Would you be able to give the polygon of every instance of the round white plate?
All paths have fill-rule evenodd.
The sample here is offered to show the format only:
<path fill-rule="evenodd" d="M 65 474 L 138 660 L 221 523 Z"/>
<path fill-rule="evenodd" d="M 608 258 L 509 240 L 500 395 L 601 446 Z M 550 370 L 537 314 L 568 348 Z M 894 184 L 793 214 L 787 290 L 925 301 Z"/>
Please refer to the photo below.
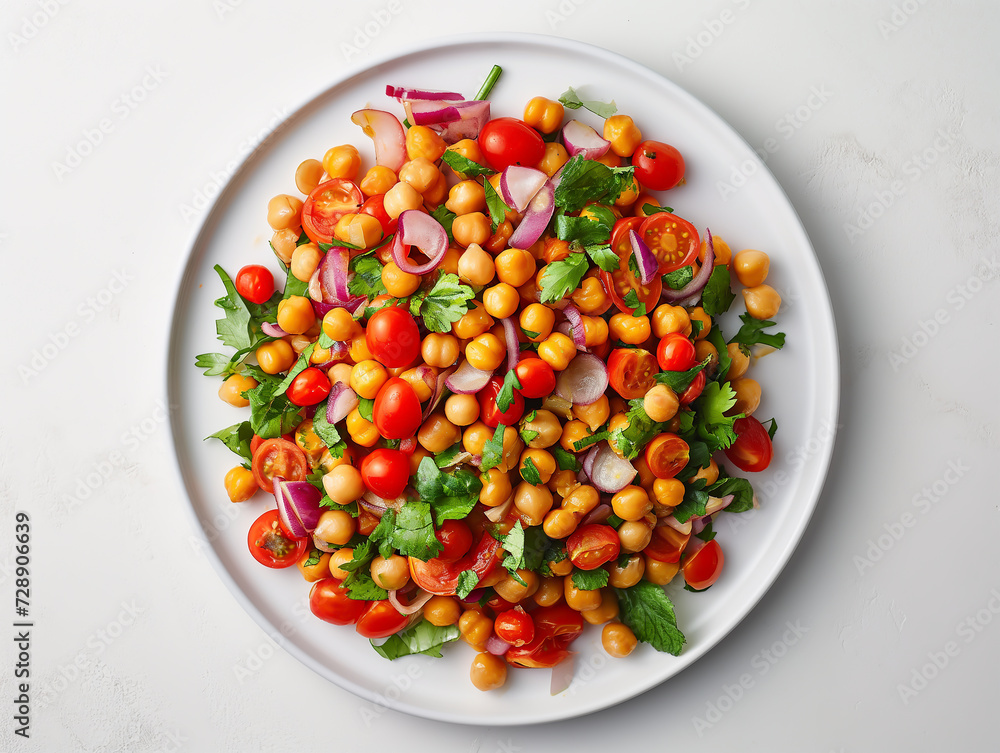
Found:
<path fill-rule="evenodd" d="M 525 724 L 580 716 L 626 700 L 672 677 L 707 652 L 749 612 L 776 578 L 799 540 L 818 499 L 832 452 L 839 398 L 837 343 L 829 297 L 811 245 L 785 194 L 748 145 L 712 111 L 661 76 L 628 59 L 596 47 L 544 36 L 505 34 L 443 40 L 382 61 L 344 78 L 296 112 L 249 157 L 219 196 L 196 239 L 179 286 L 169 347 L 167 386 L 178 466 L 208 554 L 234 595 L 256 621 L 297 658 L 328 679 L 362 697 L 419 716 L 462 723 Z M 626 660 L 608 660 L 600 646 L 600 630 L 591 627 L 575 644 L 577 681 L 563 694 L 550 696 L 550 672 L 545 670 L 513 670 L 503 692 L 480 693 L 467 680 L 472 651 L 463 643 L 448 645 L 441 660 L 420 656 L 389 662 L 380 657 L 349 627 L 335 627 L 311 617 L 306 601 L 309 588 L 295 568 L 278 572 L 261 568 L 247 553 L 246 534 L 250 523 L 274 502 L 263 492 L 241 506 L 228 502 L 221 480 L 236 458 L 220 443 L 202 441 L 213 432 L 246 418 L 246 413 L 219 401 L 216 381 L 206 379 L 194 365 L 195 354 L 220 350 L 214 323 L 221 311 L 212 305 L 223 289 L 212 265 L 220 264 L 233 275 L 245 263 L 269 264 L 282 280 L 267 244 L 266 205 L 272 195 L 294 191 L 293 171 L 304 158 L 320 158 L 329 147 L 346 142 L 360 146 L 366 166 L 374 163 L 371 142 L 350 120 L 351 112 L 368 106 L 396 111 L 399 105 L 384 96 L 385 84 L 454 90 L 473 96 L 494 63 L 505 69 L 491 96 L 493 115 L 520 115 L 527 99 L 538 94 L 556 99 L 571 85 L 586 99 L 615 100 L 620 112 L 632 115 L 646 137 L 673 143 L 687 159 L 687 184 L 669 192 L 669 205 L 700 229 L 709 227 L 735 250 L 750 247 L 765 250 L 772 256 L 769 281 L 785 296 L 777 327 L 788 335 L 786 348 L 757 361 L 751 374 L 764 386 L 759 418 L 779 418 L 772 467 L 753 478 L 762 508 L 740 515 L 722 515 L 715 525 L 727 558 L 722 579 L 705 594 L 688 593 L 676 583 L 667 588 L 688 643 L 680 657 L 657 653 L 645 644 Z M 724 199 L 716 183 L 729 181 L 734 170 L 755 168 L 747 183 Z M 601 128 L 601 120 L 584 110 L 567 113 Z"/>

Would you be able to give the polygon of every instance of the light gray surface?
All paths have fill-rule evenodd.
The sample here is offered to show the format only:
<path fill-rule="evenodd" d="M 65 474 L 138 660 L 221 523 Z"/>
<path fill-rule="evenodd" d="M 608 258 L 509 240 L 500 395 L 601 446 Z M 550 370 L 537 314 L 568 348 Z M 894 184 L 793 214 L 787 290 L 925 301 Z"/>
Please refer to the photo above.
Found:
<path fill-rule="evenodd" d="M 721 2 L 624 14 L 616 2 L 517 3 L 475 11 L 459 4 L 357 3 L 342 9 L 221 2 L 184 3 L 158 14 L 129 3 L 15 3 L 4 14 L 0 75 L 7 105 L 0 129 L 3 171 L 0 234 L 7 312 L 2 469 L 1 592 L 12 622 L 14 510 L 28 511 L 33 525 L 32 745 L 39 750 L 212 750 L 269 747 L 432 750 L 543 751 L 571 739 L 579 750 L 601 750 L 629 738 L 708 748 L 829 751 L 991 749 L 1000 590 L 991 554 L 1000 528 L 991 478 L 999 414 L 989 353 L 996 334 L 998 105 L 996 36 L 1000 14 L 991 4 Z M 843 359 L 841 425 L 832 470 L 815 517 L 788 568 L 750 616 L 707 656 L 663 687 L 586 719 L 532 728 L 473 728 L 424 721 L 360 702 L 277 650 L 234 600 L 194 546 L 161 404 L 168 316 L 179 270 L 206 203 L 247 151 L 292 110 L 349 67 L 429 36 L 500 30 L 552 33 L 607 47 L 660 71 L 720 113 L 752 146 L 761 147 L 811 235 L 834 301 Z M 12 641 L 7 639 L 0 682 L 3 698 L 15 697 Z M 0 730 L 0 750 L 18 746 L 11 719 Z"/>

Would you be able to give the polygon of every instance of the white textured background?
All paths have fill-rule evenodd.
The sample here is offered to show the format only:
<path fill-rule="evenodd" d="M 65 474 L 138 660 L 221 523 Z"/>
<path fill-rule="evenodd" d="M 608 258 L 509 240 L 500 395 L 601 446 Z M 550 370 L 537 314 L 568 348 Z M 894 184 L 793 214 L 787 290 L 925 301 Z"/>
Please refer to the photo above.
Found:
<path fill-rule="evenodd" d="M 13 628 L 0 628 L 0 750 L 131 751 L 296 749 L 482 751 L 606 750 L 627 740 L 655 747 L 809 751 L 994 750 L 1000 599 L 995 547 L 1000 530 L 995 482 L 999 403 L 996 393 L 1000 92 L 999 6 L 990 2 L 784 2 L 632 3 L 571 0 L 496 4 L 391 2 L 319 3 L 227 0 L 167 3 L 15 1 L 0 13 L 0 246 L 5 315 L 0 434 L 0 625 L 13 620 L 14 511 L 28 511 L 33 525 L 31 741 L 13 736 Z M 174 287 L 206 201 L 249 149 L 285 116 L 348 69 L 428 37 L 497 30 L 551 33 L 622 52 L 672 79 L 720 113 L 754 147 L 772 148 L 766 162 L 787 191 L 815 245 L 834 303 L 843 362 L 842 426 L 829 479 L 808 532 L 783 575 L 748 618 L 706 657 L 658 690 L 586 719 L 530 728 L 450 726 L 377 709 L 329 684 L 269 643 L 189 542 L 191 526 L 163 418 L 165 346 Z M 793 645 L 784 640 L 788 621 L 807 630 Z"/>

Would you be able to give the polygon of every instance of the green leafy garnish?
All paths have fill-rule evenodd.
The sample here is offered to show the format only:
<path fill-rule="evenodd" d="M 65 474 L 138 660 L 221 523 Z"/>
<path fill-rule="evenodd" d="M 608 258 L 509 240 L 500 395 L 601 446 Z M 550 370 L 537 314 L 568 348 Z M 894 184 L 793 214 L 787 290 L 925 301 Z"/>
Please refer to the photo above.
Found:
<path fill-rule="evenodd" d="M 499 465 L 503 457 L 503 440 L 505 428 L 505 424 L 498 424 L 495 430 L 493 437 L 487 441 L 483 449 L 480 467 L 480 471 L 483 472 Z"/>
<path fill-rule="evenodd" d="M 611 205 L 620 196 L 621 192 L 630 186 L 633 178 L 633 171 L 632 167 L 612 168 L 597 161 L 584 159 L 582 155 L 576 155 L 568 161 L 562 170 L 560 182 L 555 191 L 555 205 L 567 212 L 579 211 L 589 202 Z"/>
<path fill-rule="evenodd" d="M 358 397 L 358 410 L 361 417 L 370 422 L 373 421 L 373 415 L 374 399 Z"/>
<path fill-rule="evenodd" d="M 575 568 L 571 575 L 573 584 L 577 589 L 584 590 L 596 590 L 604 587 L 608 585 L 609 574 L 608 570 L 600 567 L 592 570 L 582 570 Z"/>
<path fill-rule="evenodd" d="M 754 318 L 747 313 L 739 316 L 743 324 L 737 334 L 728 342 L 735 343 L 748 347 L 758 343 L 778 349 L 783 347 L 785 339 L 785 333 L 767 333 L 763 331 L 777 323 L 769 320 L 759 320 Z"/>
<path fill-rule="evenodd" d="M 662 371 L 654 375 L 656 382 L 660 384 L 664 384 L 671 388 L 674 392 L 679 393 L 686 389 L 690 384 L 698 373 L 706 367 L 711 359 L 707 357 L 704 361 L 685 371 Z"/>
<path fill-rule="evenodd" d="M 364 296 L 370 298 L 388 293 L 382 281 L 381 276 L 383 266 L 373 253 L 353 257 L 348 268 L 355 273 L 348 283 L 348 290 L 351 295 Z"/>
<path fill-rule="evenodd" d="M 464 599 L 475 589 L 479 582 L 479 578 L 478 574 L 471 570 L 467 570 L 460 573 L 458 579 L 456 594 L 460 599 Z"/>
<path fill-rule="evenodd" d="M 506 535 L 499 537 L 502 547 L 507 553 L 501 564 L 507 570 L 511 577 L 523 585 L 527 585 L 516 570 L 525 569 L 525 532 L 520 520 L 514 526 Z"/>
<path fill-rule="evenodd" d="M 589 447 L 603 440 L 609 439 L 611 435 L 610 431 L 605 430 L 591 434 L 573 443 L 573 447 L 576 452 L 580 452 Z"/>
<path fill-rule="evenodd" d="M 643 215 L 648 216 L 658 213 L 673 213 L 673 207 L 657 206 L 651 203 L 647 203 L 642 206 Z"/>
<path fill-rule="evenodd" d="M 763 426 L 769 424 L 771 425 L 767 427 L 767 431 L 769 438 L 773 440 L 773 438 L 777 430 L 778 426 L 776 418 L 772 418 L 761 422 Z"/>
<path fill-rule="evenodd" d="M 736 477 L 728 477 L 719 479 L 705 490 L 710 495 L 717 498 L 724 497 L 730 494 L 734 495 L 733 501 L 725 508 L 725 512 L 736 513 L 745 512 L 753 508 L 753 501 L 754 491 L 752 485 L 747 479 Z"/>
<path fill-rule="evenodd" d="M 578 109 L 582 107 L 603 118 L 607 119 L 617 112 L 617 106 L 613 99 L 610 103 L 593 100 L 582 100 L 573 87 L 569 87 L 566 92 L 561 95 L 558 101 L 570 109 Z"/>
<path fill-rule="evenodd" d="M 507 411 L 514 399 L 514 389 L 521 389 L 522 385 L 519 380 L 514 369 L 510 369 L 505 375 L 502 387 L 495 400 L 496 406 L 499 411 L 503 412 Z"/>
<path fill-rule="evenodd" d="M 597 205 L 593 205 L 587 209 L 589 214 L 597 215 L 593 218 L 582 216 L 573 216 L 562 214 L 557 215 L 555 221 L 556 238 L 571 243 L 575 242 L 585 246 L 599 244 L 608 244 L 612 228 L 615 223 L 615 217 L 609 208 Z"/>
<path fill-rule="evenodd" d="M 441 650 L 444 644 L 457 640 L 461 636 L 457 625 L 438 627 L 424 619 L 419 622 L 390 637 L 380 644 L 376 644 L 373 639 L 369 641 L 378 654 L 387 659 L 392 660 L 405 656 L 421 654 L 437 658 L 442 657 Z"/>
<path fill-rule="evenodd" d="M 435 534 L 430 504 L 423 500 L 409 499 L 396 515 L 395 526 L 391 539 L 393 547 L 403 555 L 426 561 L 438 555 L 443 549 Z"/>
<path fill-rule="evenodd" d="M 304 567 L 313 567 L 319 564 L 322 557 L 323 552 L 318 549 L 313 547 L 308 558 L 303 564 Z"/>
<path fill-rule="evenodd" d="M 351 579 L 349 583 L 345 582 L 348 592 L 348 597 L 353 600 L 370 601 L 378 601 L 388 598 L 388 592 L 376 584 L 369 573 L 357 571 Z"/>
<path fill-rule="evenodd" d="M 610 438 L 623 454 L 626 459 L 634 459 L 655 436 L 666 430 L 666 424 L 653 421 L 644 410 L 642 399 L 636 399 L 629 402 L 630 408 L 626 416 L 627 420 L 626 424 L 612 431 Z"/>
<path fill-rule="evenodd" d="M 441 204 L 429 214 L 442 225 L 446 232 L 450 243 L 454 241 L 452 229 L 454 221 L 457 215 L 449 210 L 444 204 Z"/>
<path fill-rule="evenodd" d="M 291 403 L 283 392 L 277 389 L 283 381 L 254 366 L 246 366 L 247 372 L 258 381 L 258 386 L 244 393 L 250 403 L 251 415 L 250 423 L 252 431 L 263 439 L 276 438 L 293 430 L 302 421 L 301 408 Z"/>
<path fill-rule="evenodd" d="M 619 268 L 620 264 L 620 260 L 616 253 L 610 247 L 610 245 L 605 244 L 603 245 L 590 245 L 585 247 L 585 251 L 594 263 L 602 270 L 608 272 L 613 272 Z"/>
<path fill-rule="evenodd" d="M 313 429 L 317 435 L 324 443 L 330 451 L 332 456 L 336 459 L 342 457 L 343 453 L 346 448 L 346 443 L 335 426 L 327 421 L 326 410 L 328 400 L 318 405 L 313 420 Z"/>
<path fill-rule="evenodd" d="M 730 286 L 730 274 L 728 268 L 724 265 L 716 265 L 706 285 L 702 291 L 702 305 L 706 313 L 712 317 L 720 316 L 728 310 L 735 299 L 735 295 Z"/>
<path fill-rule="evenodd" d="M 441 453 L 436 454 L 433 459 L 438 468 L 443 468 L 452 464 L 457 455 L 465 450 L 460 440 L 451 447 Z"/>
<path fill-rule="evenodd" d="M 627 589 L 616 589 L 619 602 L 621 621 L 631 628 L 636 638 L 653 646 L 655 650 L 675 655 L 679 655 L 686 641 L 684 635 L 677 627 L 676 619 L 672 603 L 662 588 L 650 582 L 642 581 Z"/>
<path fill-rule="evenodd" d="M 522 479 L 532 485 L 537 486 L 542 483 L 538 469 L 531 457 L 527 457 L 521 469 L 521 475 Z"/>
<path fill-rule="evenodd" d="M 556 461 L 557 465 L 560 470 L 571 470 L 575 472 L 580 470 L 581 466 L 578 460 L 574 454 L 561 448 L 557 444 L 547 449 L 549 449 Z"/>
<path fill-rule="evenodd" d="M 540 281 L 541 286 L 539 300 L 543 303 L 551 303 L 559 300 L 577 288 L 590 267 L 586 255 L 580 252 L 574 252 L 564 259 L 550 263 L 545 268 Z"/>
<path fill-rule="evenodd" d="M 694 270 L 692 266 L 684 266 L 662 276 L 663 285 L 673 290 L 679 290 L 692 281 L 694 274 Z"/>
<path fill-rule="evenodd" d="M 732 364 L 732 358 L 730 357 L 726 343 L 719 327 L 713 327 L 709 332 L 706 338 L 716 349 L 719 359 L 716 378 L 721 380 L 725 379 Z M 740 346 L 741 350 L 746 350 L 746 346 Z"/>
<path fill-rule="evenodd" d="M 632 309 L 632 316 L 635 317 L 645 316 L 647 313 L 646 305 L 638 299 L 638 294 L 634 288 L 629 290 L 623 300 L 626 307 Z"/>
<path fill-rule="evenodd" d="M 479 101 L 487 99 L 502 73 L 502 68 L 498 65 L 494 65 L 480 89 L 473 99 Z"/>
<path fill-rule="evenodd" d="M 416 475 L 415 488 L 421 499 L 429 503 L 433 512 L 436 525 L 440 527 L 445 520 L 453 519 L 459 520 L 467 516 L 478 501 L 482 483 L 474 472 L 461 468 L 447 472 L 442 471 L 430 457 L 425 457 L 420 462 Z"/>
<path fill-rule="evenodd" d="M 734 421 L 743 415 L 729 416 L 723 415 L 736 404 L 736 395 L 729 382 L 720 383 L 710 381 L 696 402 L 695 427 L 700 438 L 706 442 L 712 452 L 730 447 L 737 437 L 733 427 Z"/>
<path fill-rule="evenodd" d="M 487 207 L 491 218 L 492 230 L 495 231 L 499 225 L 506 220 L 506 216 L 510 209 L 506 204 L 490 182 L 487 179 L 484 183 L 484 190 Z"/>
<path fill-rule="evenodd" d="M 428 330 L 439 333 L 451 332 L 451 325 L 463 316 L 469 309 L 469 303 L 475 296 L 475 291 L 470 287 L 461 283 L 455 274 L 444 273 L 439 275 L 438 279 L 430 290 L 421 292 L 410 299 L 410 312 L 415 316 L 420 315 Z"/>
<path fill-rule="evenodd" d="M 458 174 L 466 178 L 482 175 L 485 176 L 490 176 L 497 172 L 490 168 L 467 158 L 455 151 L 450 149 L 444 152 L 442 156 L 442 161 L 453 169 Z"/>
<path fill-rule="evenodd" d="M 207 437 L 219 439 L 229 449 L 248 462 L 252 460 L 252 454 L 250 450 L 250 444 L 254 433 L 248 420 L 221 430 Z"/>

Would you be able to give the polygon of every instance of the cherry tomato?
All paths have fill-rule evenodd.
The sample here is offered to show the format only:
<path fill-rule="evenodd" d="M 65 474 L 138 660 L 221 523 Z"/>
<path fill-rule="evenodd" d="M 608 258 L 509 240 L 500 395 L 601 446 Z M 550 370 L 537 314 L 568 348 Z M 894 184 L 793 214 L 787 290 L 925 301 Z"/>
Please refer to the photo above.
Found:
<path fill-rule="evenodd" d="M 373 421 L 381 436 L 390 439 L 403 439 L 413 436 L 421 425 L 421 404 L 411 385 L 400 377 L 393 377 L 386 382 L 376 395 L 373 408 Z"/>
<path fill-rule="evenodd" d="M 687 405 L 694 401 L 703 392 L 707 379 L 703 369 L 695 377 L 686 389 L 682 391 L 678 398 L 681 406 Z"/>
<path fill-rule="evenodd" d="M 369 318 L 366 329 L 366 344 L 375 358 L 388 368 L 399 368 L 407 366 L 416 360 L 420 355 L 421 341 L 417 325 L 412 315 L 406 310 L 398 306 L 387 306 L 376 312 Z"/>
<path fill-rule="evenodd" d="M 343 215 L 357 212 L 363 202 L 363 195 L 358 187 L 351 181 L 339 178 L 333 178 L 318 185 L 310 194 L 305 201 L 302 208 L 302 227 L 308 237 L 316 244 L 333 242 L 335 225 Z"/>
<path fill-rule="evenodd" d="M 499 172 L 514 164 L 533 167 L 539 163 L 544 155 L 545 145 L 539 133 L 519 119 L 509 117 L 501 117 L 490 121 L 484 125 L 478 138 L 478 143 L 489 166 Z"/>
<path fill-rule="evenodd" d="M 693 225 L 686 220 L 670 213 L 658 212 L 644 219 L 638 233 L 660 263 L 659 275 L 663 275 L 685 266 L 692 265 L 697 258 L 700 244 L 699 236 Z"/>
<path fill-rule="evenodd" d="M 357 532 L 363 536 L 368 536 L 377 526 L 381 519 L 361 506 L 357 520 Z"/>
<path fill-rule="evenodd" d="M 683 534 L 668 525 L 660 525 L 654 529 L 650 542 L 642 552 L 651 558 L 661 562 L 670 563 L 679 562 L 681 554 L 688 544 L 691 533 Z"/>
<path fill-rule="evenodd" d="M 494 617 L 505 611 L 513 609 L 516 605 L 495 594 L 489 597 L 487 593 L 486 607 L 491 610 Z"/>
<path fill-rule="evenodd" d="M 658 371 L 655 357 L 648 351 L 636 348 L 620 348 L 612 351 L 607 363 L 610 385 L 621 397 L 627 400 L 645 397 L 646 392 L 655 384 L 654 376 Z"/>
<path fill-rule="evenodd" d="M 412 557 L 408 557 L 411 576 L 414 583 L 421 588 L 436 595 L 455 595 L 458 585 L 459 576 L 466 571 L 474 572 L 480 579 L 493 570 L 499 560 L 500 544 L 490 533 L 484 532 L 474 548 L 461 558 L 453 562 L 448 562 L 438 557 L 425 561 Z"/>
<path fill-rule="evenodd" d="M 705 544 L 692 555 L 686 558 L 682 566 L 682 572 L 687 585 L 698 591 L 708 588 L 718 580 L 724 565 L 724 554 L 717 540 L 713 539 Z"/>
<path fill-rule="evenodd" d="M 407 626 L 410 620 L 409 616 L 400 614 L 388 599 L 372 602 L 360 602 L 366 605 L 370 605 L 357 621 L 356 630 L 362 636 L 370 639 L 385 638 L 395 634 Z"/>
<path fill-rule="evenodd" d="M 734 443 L 724 451 L 728 459 L 741 470 L 748 472 L 759 472 L 765 470 L 770 464 L 773 458 L 773 445 L 767 431 L 760 422 L 752 416 L 736 419 L 733 427 L 737 437 Z"/>
<path fill-rule="evenodd" d="M 235 280 L 235 285 L 238 293 L 247 300 L 256 304 L 262 304 L 269 300 L 274 292 L 274 282 L 272 273 L 265 267 L 260 265 L 247 265 L 240 269 Z"/>
<path fill-rule="evenodd" d="M 618 556 L 620 551 L 620 540 L 615 529 L 608 525 L 593 523 L 578 528 L 567 540 L 566 544 L 568 556 L 575 566 L 583 570 L 593 570 Z"/>
<path fill-rule="evenodd" d="M 331 390 L 331 384 L 326 374 L 316 367 L 310 367 L 305 369 L 297 375 L 287 389 L 286 394 L 288 398 L 294 405 L 305 406 L 314 405 L 326 399 Z"/>
<path fill-rule="evenodd" d="M 395 232 L 399 221 L 389 216 L 384 207 L 384 194 L 377 194 L 365 200 L 360 209 L 359 213 L 367 214 L 376 218 L 380 222 L 383 232 L 383 238 Z"/>
<path fill-rule="evenodd" d="M 675 477 L 687 464 L 689 460 L 689 445 L 682 438 L 672 433 L 662 433 L 654 438 L 647 446 L 645 452 L 645 459 L 650 470 L 658 479 L 669 479 Z"/>
<path fill-rule="evenodd" d="M 363 458 L 359 469 L 365 486 L 376 495 L 384 499 L 394 499 L 401 496 L 409 480 L 409 460 L 405 453 L 395 449 L 379 448 L 374 450 Z"/>
<path fill-rule="evenodd" d="M 473 535 L 469 525 L 460 520 L 446 520 L 435 532 L 435 536 L 442 546 L 442 550 L 437 557 L 445 562 L 453 562 L 459 559 L 469 552 L 473 543 Z"/>
<path fill-rule="evenodd" d="M 369 602 L 358 600 L 350 599 L 348 589 L 341 587 L 341 580 L 330 577 L 315 582 L 310 591 L 309 599 L 310 611 L 321 620 L 337 625 L 354 624 L 368 608 Z"/>
<path fill-rule="evenodd" d="M 535 635 L 535 627 L 531 616 L 526 613 L 523 607 L 518 606 L 502 612 L 497 615 L 494 625 L 494 630 L 498 638 L 516 647 L 522 646 L 532 641 Z"/>
<path fill-rule="evenodd" d="M 531 613 L 535 629 L 534 639 L 522 646 L 510 648 L 505 655 L 507 662 L 514 666 L 542 668 L 552 668 L 567 658 L 571 652 L 567 648 L 583 631 L 584 621 L 580 614 L 562 602 L 553 606 L 538 608 Z"/>
<path fill-rule="evenodd" d="M 632 156 L 632 163 L 636 180 L 642 185 L 652 190 L 660 191 L 672 189 L 684 178 L 685 164 L 682 156 L 678 150 L 672 146 L 661 142 L 648 140 L 640 143 Z"/>
<path fill-rule="evenodd" d="M 521 385 L 519 391 L 525 398 L 542 398 L 554 392 L 556 384 L 556 377 L 553 368 L 545 361 L 533 354 L 529 356 L 522 354 L 521 359 L 515 367 L 515 374 Z"/>
<path fill-rule="evenodd" d="M 282 526 L 277 509 L 273 509 L 262 514 L 251 526 L 248 533 L 248 546 L 251 553 L 258 562 L 270 568 L 280 569 L 292 566 L 302 557 L 308 545 L 308 539 L 294 537 Z"/>
<path fill-rule="evenodd" d="M 631 217 L 618 220 L 613 227 L 611 237 L 611 248 L 619 256 L 619 267 L 610 273 L 601 269 L 600 276 L 602 284 L 610 299 L 620 311 L 631 314 L 635 310 L 624 303 L 626 298 L 633 290 L 639 302 L 645 305 L 647 313 L 651 313 L 658 303 L 662 290 L 662 281 L 660 275 L 656 275 L 648 284 L 643 285 L 633 272 L 630 263 L 633 252 L 628 232 L 641 226 L 642 218 Z"/>
<path fill-rule="evenodd" d="M 516 424 L 524 414 L 524 399 L 517 389 L 513 390 L 513 399 L 505 411 L 501 411 L 497 405 L 496 400 L 502 388 L 504 380 L 499 377 L 492 377 L 485 387 L 476 394 L 480 405 L 480 417 L 485 424 L 491 428 L 496 428 L 499 423 L 509 426 Z"/>
<path fill-rule="evenodd" d="M 283 438 L 276 438 L 263 441 L 254 453 L 252 461 L 252 472 L 259 486 L 268 493 L 274 493 L 272 478 L 278 476 L 288 481 L 304 481 L 309 470 L 308 461 L 303 451 L 293 442 Z"/>
<path fill-rule="evenodd" d="M 663 371 L 686 371 L 694 366 L 696 362 L 695 346 L 691 340 L 683 334 L 678 332 L 669 333 L 661 339 L 657 348 L 657 360 L 660 367 Z"/>
<path fill-rule="evenodd" d="M 254 434 L 250 444 L 251 457 L 256 453 L 257 449 L 265 440 L 258 435 Z M 294 443 L 295 439 L 294 433 L 283 434 L 281 438 Z"/>

